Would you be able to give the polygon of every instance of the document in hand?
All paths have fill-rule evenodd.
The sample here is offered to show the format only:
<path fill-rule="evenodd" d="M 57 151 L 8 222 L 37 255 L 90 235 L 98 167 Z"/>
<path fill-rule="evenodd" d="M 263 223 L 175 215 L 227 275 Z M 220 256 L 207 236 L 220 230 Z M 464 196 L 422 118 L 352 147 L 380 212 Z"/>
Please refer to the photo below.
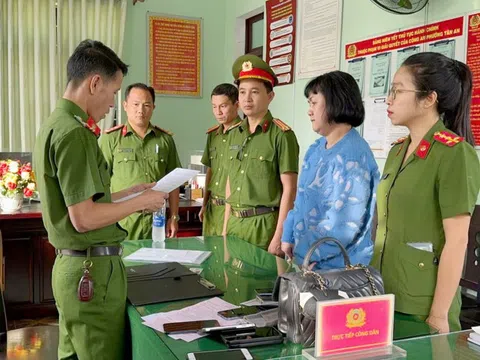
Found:
<path fill-rule="evenodd" d="M 147 262 L 152 263 L 175 262 L 191 265 L 199 265 L 210 256 L 211 252 L 209 251 L 180 250 L 156 248 L 141 248 L 130 255 L 125 257 L 125 260 Z"/>
<path fill-rule="evenodd" d="M 161 179 L 160 179 L 152 189 L 158 191 L 169 193 L 182 185 L 186 182 L 190 180 L 200 172 L 197 170 L 186 169 L 180 168 L 176 168 Z M 134 194 L 129 195 L 115 201 L 113 202 L 120 202 L 128 200 L 133 198 L 141 194 L 143 192 L 139 192 Z"/>

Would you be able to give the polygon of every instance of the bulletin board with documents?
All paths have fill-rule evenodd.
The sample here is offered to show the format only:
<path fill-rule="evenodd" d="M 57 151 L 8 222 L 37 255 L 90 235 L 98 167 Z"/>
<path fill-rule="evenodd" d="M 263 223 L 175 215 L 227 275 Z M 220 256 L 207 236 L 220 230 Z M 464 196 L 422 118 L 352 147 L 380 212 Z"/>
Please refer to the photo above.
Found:
<path fill-rule="evenodd" d="M 477 145 L 480 145 L 480 86 L 475 79 L 480 77 L 480 63 L 476 59 L 480 59 L 480 13 L 474 13 L 412 27 L 347 44 L 345 48 L 345 59 L 347 72 L 353 76 L 360 88 L 365 108 L 365 118 L 363 130 L 363 136 L 370 146 L 376 158 L 386 158 L 393 142 L 399 138 L 408 135 L 408 128 L 401 126 L 393 126 L 387 115 L 387 96 L 394 74 L 406 58 L 413 54 L 426 51 L 442 53 L 444 55 L 466 63 L 471 69 L 474 77 L 474 85 L 471 114 L 472 128 Z"/>

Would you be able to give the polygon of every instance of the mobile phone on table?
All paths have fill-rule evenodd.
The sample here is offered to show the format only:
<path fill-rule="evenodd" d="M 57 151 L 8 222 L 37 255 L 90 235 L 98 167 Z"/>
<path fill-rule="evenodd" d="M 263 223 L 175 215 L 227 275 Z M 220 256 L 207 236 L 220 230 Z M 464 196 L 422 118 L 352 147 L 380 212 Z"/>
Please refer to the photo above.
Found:
<path fill-rule="evenodd" d="M 273 289 L 269 288 L 266 288 L 262 289 L 255 289 L 256 297 L 261 300 L 264 301 L 272 301 L 273 299 L 272 297 Z"/>
<path fill-rule="evenodd" d="M 220 326 L 217 320 L 203 320 L 201 321 L 177 322 L 169 323 L 165 323 L 163 327 L 164 327 L 164 332 L 167 334 L 177 333 L 196 332 L 204 328 Z"/>
<path fill-rule="evenodd" d="M 253 360 L 252 356 L 248 350 L 244 348 L 240 348 L 238 349 L 234 349 L 214 351 L 196 352 L 187 354 L 187 360 L 227 360 L 225 359 L 232 360 Z"/>
<path fill-rule="evenodd" d="M 261 288 L 259 289 L 255 289 L 255 292 L 257 296 L 271 296 L 273 292 L 273 288 Z"/>
<path fill-rule="evenodd" d="M 228 333 L 226 332 L 248 332 L 254 334 L 255 324 L 251 323 L 244 323 L 246 324 L 228 325 L 222 325 L 211 327 L 207 327 L 203 328 L 198 332 L 201 334 Z"/>
<path fill-rule="evenodd" d="M 234 309 L 223 311 L 217 312 L 219 313 L 217 314 L 226 319 L 230 319 L 243 317 L 243 316 L 255 314 L 261 311 L 257 306 L 242 306 L 242 307 Z"/>
<path fill-rule="evenodd" d="M 283 334 L 279 330 L 274 327 L 264 327 L 260 328 L 256 328 L 254 334 L 243 334 L 239 333 L 231 334 L 222 334 L 221 337 L 224 343 L 229 347 L 247 347 L 263 345 L 268 345 L 282 343 L 283 341 Z"/>

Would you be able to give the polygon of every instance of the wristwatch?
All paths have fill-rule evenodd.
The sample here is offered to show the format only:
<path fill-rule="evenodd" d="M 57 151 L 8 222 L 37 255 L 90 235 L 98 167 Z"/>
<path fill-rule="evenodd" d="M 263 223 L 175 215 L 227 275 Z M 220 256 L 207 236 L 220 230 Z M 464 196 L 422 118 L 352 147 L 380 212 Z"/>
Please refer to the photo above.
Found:
<path fill-rule="evenodd" d="M 169 218 L 171 219 L 178 222 L 180 220 L 180 216 L 178 215 L 173 215 Z"/>

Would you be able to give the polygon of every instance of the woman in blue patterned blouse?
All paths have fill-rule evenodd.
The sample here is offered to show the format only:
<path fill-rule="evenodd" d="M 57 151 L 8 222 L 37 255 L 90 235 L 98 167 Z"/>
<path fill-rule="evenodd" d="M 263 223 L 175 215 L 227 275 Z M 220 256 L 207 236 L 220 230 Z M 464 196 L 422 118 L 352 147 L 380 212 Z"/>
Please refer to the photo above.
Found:
<path fill-rule="evenodd" d="M 374 214 L 376 189 L 379 179 L 379 171 L 373 155 L 367 143 L 354 128 L 363 124 L 365 113 L 359 88 L 353 77 L 346 72 L 334 71 L 320 76 L 310 81 L 306 87 L 304 92 L 309 104 L 308 114 L 314 131 L 323 137 L 312 144 L 306 153 L 300 177 L 294 208 L 290 211 L 284 224 L 282 240 L 282 250 L 298 264 L 302 263 L 307 251 L 316 240 L 325 237 L 333 237 L 340 241 L 347 250 L 353 264 L 369 264 L 373 253 L 372 230 L 372 219 Z M 318 269 L 327 269 L 344 267 L 344 263 L 338 248 L 333 243 L 325 243 L 320 246 L 312 257 L 312 267 Z"/>

